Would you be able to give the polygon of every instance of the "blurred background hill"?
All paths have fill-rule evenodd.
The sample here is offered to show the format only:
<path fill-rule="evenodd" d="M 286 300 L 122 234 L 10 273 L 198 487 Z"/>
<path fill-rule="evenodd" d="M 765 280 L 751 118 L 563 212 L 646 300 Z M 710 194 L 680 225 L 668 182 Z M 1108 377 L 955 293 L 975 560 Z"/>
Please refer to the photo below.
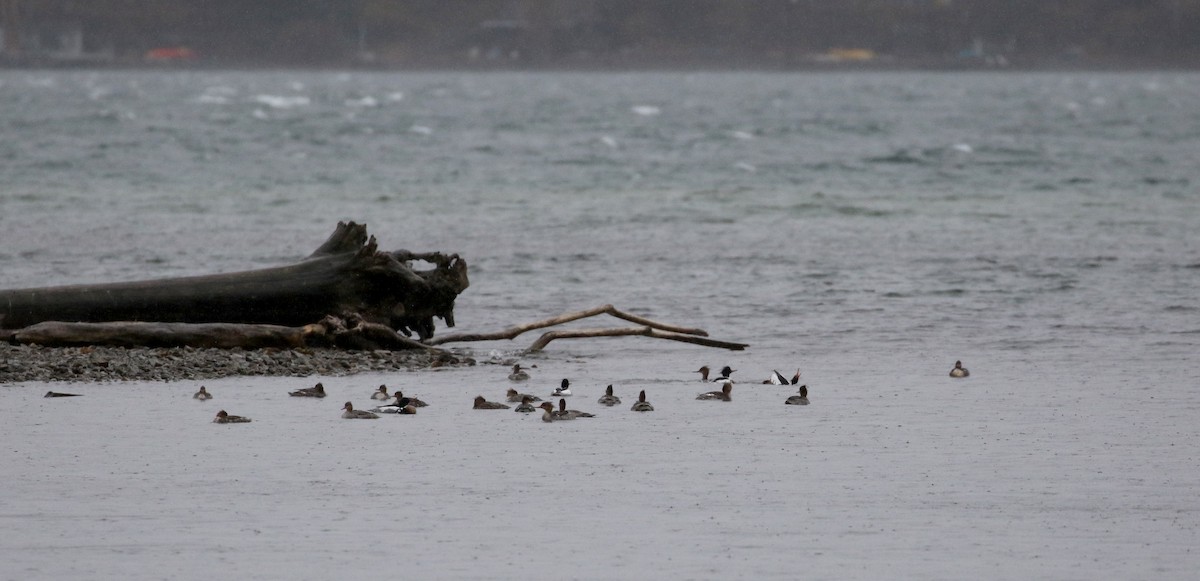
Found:
<path fill-rule="evenodd" d="M 950 68 L 996 67 L 1195 67 L 1200 58 L 1200 0 L 653 0 L 0 0 L 0 62 L 11 65 L 120 65 L 166 63 L 200 66 L 370 66 L 394 68 L 470 67 L 487 68 L 793 68 L 835 66 Z"/>

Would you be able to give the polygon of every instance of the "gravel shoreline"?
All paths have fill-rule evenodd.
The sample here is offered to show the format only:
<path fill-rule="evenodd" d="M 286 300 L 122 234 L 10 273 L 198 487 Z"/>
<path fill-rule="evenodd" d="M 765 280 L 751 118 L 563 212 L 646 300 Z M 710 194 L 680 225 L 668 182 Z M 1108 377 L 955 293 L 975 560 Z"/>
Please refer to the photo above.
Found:
<path fill-rule="evenodd" d="M 437 351 L 354 351 L 304 348 L 288 350 L 272 349 L 254 350 L 230 349 L 84 347 L 58 348 L 0 343 L 0 384 L 35 381 L 45 382 L 176 381 L 211 379 L 236 376 L 344 376 L 373 371 L 408 371 L 447 366 L 475 365 L 474 359 Z"/>

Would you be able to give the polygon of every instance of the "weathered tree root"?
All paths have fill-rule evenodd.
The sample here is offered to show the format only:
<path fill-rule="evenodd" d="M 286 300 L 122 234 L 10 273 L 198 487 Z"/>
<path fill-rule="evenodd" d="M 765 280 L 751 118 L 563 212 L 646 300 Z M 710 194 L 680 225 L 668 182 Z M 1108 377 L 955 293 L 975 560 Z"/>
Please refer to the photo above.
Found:
<path fill-rule="evenodd" d="M 379 327 L 408 336 L 415 332 L 421 340 L 433 337 L 435 316 L 453 327 L 455 298 L 469 286 L 466 262 L 455 254 L 378 251 L 374 237 L 368 236 L 364 225 L 340 222 L 331 236 L 309 257 L 293 265 L 235 273 L 135 282 L 9 290 L 0 290 L 0 329 L 23 329 L 44 322 L 123 323 L 154 321 L 147 325 L 190 324 L 233 324 L 266 326 L 259 329 L 226 327 L 202 329 L 210 338 L 197 340 L 228 344 L 238 332 L 250 333 L 246 341 L 286 341 L 288 333 L 269 326 L 299 328 L 330 315 L 350 314 L 348 327 L 357 328 L 355 336 L 371 337 L 384 344 L 417 346 L 384 333 Z M 134 325 L 126 328 L 129 342 L 139 336 L 151 342 L 169 341 L 169 333 L 193 334 L 199 330 L 180 326 L 147 327 Z M 53 331 L 59 342 L 68 340 L 64 334 L 71 330 L 83 333 L 113 333 L 114 329 L 59 326 Z M 415 271 L 409 263 L 418 259 L 434 264 L 433 270 Z M 29 331 L 24 337 L 45 333 L 47 329 Z"/>

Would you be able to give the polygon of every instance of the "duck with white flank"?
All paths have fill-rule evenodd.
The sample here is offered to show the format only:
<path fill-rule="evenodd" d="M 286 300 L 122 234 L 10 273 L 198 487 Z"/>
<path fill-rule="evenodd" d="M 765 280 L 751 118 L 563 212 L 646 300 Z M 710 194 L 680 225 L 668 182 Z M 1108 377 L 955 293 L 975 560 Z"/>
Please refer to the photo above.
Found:
<path fill-rule="evenodd" d="M 395 403 L 402 399 L 407 399 L 410 405 L 418 408 L 423 407 L 427 407 L 428 404 L 416 397 L 405 397 L 402 391 L 398 390 L 394 393 Z"/>
<path fill-rule="evenodd" d="M 380 385 L 377 390 L 371 394 L 371 399 L 376 400 L 385 401 L 390 399 L 393 397 L 388 393 L 388 389 L 386 385 Z"/>
<path fill-rule="evenodd" d="M 515 412 L 526 413 L 530 413 L 536 411 L 536 407 L 532 405 L 532 402 L 536 400 L 530 396 L 525 396 L 520 403 L 514 410 Z"/>
<path fill-rule="evenodd" d="M 735 371 L 729 366 L 724 366 L 721 371 L 719 376 L 711 380 L 713 382 L 720 382 L 726 379 L 729 379 L 731 374 Z M 710 368 L 707 366 L 703 366 L 696 371 L 701 374 L 701 381 L 709 382 Z"/>
<path fill-rule="evenodd" d="M 212 423 L 226 424 L 233 423 L 248 423 L 252 421 L 248 418 L 229 414 L 224 410 L 220 410 L 216 415 Z"/>
<path fill-rule="evenodd" d="M 640 412 L 654 411 L 653 405 L 646 401 L 646 394 L 643 389 L 639 394 L 639 400 L 632 406 L 631 411 Z"/>
<path fill-rule="evenodd" d="M 526 398 L 530 398 L 530 401 L 542 401 L 539 397 L 534 396 L 517 392 L 518 391 L 510 387 L 507 391 L 507 402 L 523 402 Z"/>
<path fill-rule="evenodd" d="M 529 374 L 518 364 L 515 364 L 512 369 L 512 373 L 507 377 L 511 381 L 524 381 L 530 378 Z"/>
<path fill-rule="evenodd" d="M 611 384 L 606 387 L 606 393 L 598 399 L 598 403 L 602 405 L 611 406 L 621 403 L 621 400 L 613 394 L 613 387 Z"/>
<path fill-rule="evenodd" d="M 305 397 L 324 398 L 326 395 L 323 384 L 318 382 L 316 385 L 310 388 L 306 388 L 291 392 L 289 392 L 289 395 L 295 397 Z"/>
<path fill-rule="evenodd" d="M 806 385 L 801 385 L 798 390 L 798 394 L 790 396 L 785 402 L 786 405 L 809 405 L 808 390 Z"/>
<path fill-rule="evenodd" d="M 564 378 L 561 382 L 560 387 L 555 389 L 553 393 L 551 394 L 553 397 L 570 396 L 572 395 L 570 388 L 568 379 Z"/>
<path fill-rule="evenodd" d="M 207 391 L 205 386 L 201 386 L 197 392 L 193 395 L 193 399 L 202 400 L 202 401 L 212 399 L 213 396 Z"/>
<path fill-rule="evenodd" d="M 769 379 L 763 381 L 762 384 L 785 385 L 793 385 L 797 384 L 800 378 L 800 371 L 798 368 L 793 377 L 789 380 L 776 370 L 773 371 Z"/>
<path fill-rule="evenodd" d="M 363 410 L 355 410 L 351 402 L 345 402 L 343 409 L 344 411 L 341 417 L 344 419 L 376 419 L 380 416 L 372 412 Z"/>
<path fill-rule="evenodd" d="M 510 409 L 510 406 L 499 402 L 489 402 L 482 395 L 475 397 L 474 402 L 473 409 Z"/>
<path fill-rule="evenodd" d="M 698 395 L 696 399 L 701 400 L 710 400 L 731 401 L 731 393 L 733 381 L 727 378 L 725 378 L 721 391 L 712 391 L 704 393 Z"/>
<path fill-rule="evenodd" d="M 370 411 L 374 413 L 411 415 L 416 414 L 416 406 L 411 404 L 411 399 L 406 397 L 397 397 L 396 402 L 372 408 Z"/>
<path fill-rule="evenodd" d="M 963 367 L 961 361 L 956 361 L 955 366 L 950 372 L 949 376 L 953 378 L 964 378 L 969 376 L 969 371 Z"/>
<path fill-rule="evenodd" d="M 566 406 L 565 399 L 560 398 L 559 402 L 558 419 L 570 419 L 595 417 L 595 415 L 590 413 L 584 412 L 577 410 L 569 410 Z"/>

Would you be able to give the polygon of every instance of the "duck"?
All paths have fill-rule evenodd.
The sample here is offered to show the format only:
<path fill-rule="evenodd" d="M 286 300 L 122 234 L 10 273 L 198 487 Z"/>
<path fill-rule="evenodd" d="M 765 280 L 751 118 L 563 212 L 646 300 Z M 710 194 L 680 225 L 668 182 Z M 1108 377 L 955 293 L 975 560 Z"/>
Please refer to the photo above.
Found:
<path fill-rule="evenodd" d="M 808 394 L 808 390 L 806 385 L 800 385 L 797 395 L 793 395 L 787 398 L 785 402 L 786 405 L 809 405 Z"/>
<path fill-rule="evenodd" d="M 571 419 L 569 418 L 558 418 L 554 406 L 549 402 L 544 402 L 538 407 L 543 409 L 542 421 L 547 423 L 557 421 L 563 419 Z"/>
<path fill-rule="evenodd" d="M 577 410 L 571 410 L 567 409 L 564 397 L 559 399 L 559 410 L 557 413 L 560 419 L 570 419 L 595 417 L 595 415 L 590 413 L 584 412 Z"/>
<path fill-rule="evenodd" d="M 719 382 L 729 378 L 734 371 L 730 366 L 724 366 L 721 370 L 719 376 L 711 380 L 713 382 Z M 711 369 L 707 366 L 703 366 L 695 372 L 702 374 L 701 375 L 701 381 L 708 382 Z"/>
<path fill-rule="evenodd" d="M 416 414 L 416 406 L 412 405 L 410 398 L 402 397 L 398 397 L 394 403 L 378 406 L 369 410 L 374 413 L 411 415 Z"/>
<path fill-rule="evenodd" d="M 524 381 L 530 378 L 529 374 L 518 364 L 514 364 L 512 368 L 512 373 L 507 377 L 511 381 Z"/>
<path fill-rule="evenodd" d="M 43 396 L 46 398 L 69 397 L 76 397 L 81 395 L 79 394 L 65 393 L 59 392 L 49 391 Z"/>
<path fill-rule="evenodd" d="M 621 403 L 620 399 L 617 396 L 613 395 L 613 387 L 611 384 L 606 387 L 606 393 L 598 399 L 598 403 L 607 406 L 612 406 Z"/>
<path fill-rule="evenodd" d="M 231 423 L 247 423 L 252 422 L 250 418 L 228 414 L 225 410 L 220 410 L 216 415 L 212 423 L 226 424 Z"/>
<path fill-rule="evenodd" d="M 421 399 L 414 397 L 408 397 L 406 398 L 400 390 L 397 390 L 394 394 L 395 399 L 398 401 L 401 399 L 409 399 L 409 404 L 416 408 L 425 407 L 429 405 Z"/>
<path fill-rule="evenodd" d="M 643 389 L 639 394 L 639 400 L 632 405 L 631 411 L 640 412 L 654 411 L 653 405 L 646 401 L 646 394 Z"/>
<path fill-rule="evenodd" d="M 536 411 L 536 407 L 532 405 L 532 402 L 536 400 L 530 396 L 525 396 L 520 403 L 514 410 L 515 412 L 526 413 L 530 413 Z"/>
<path fill-rule="evenodd" d="M 197 392 L 193 396 L 194 399 L 199 400 L 207 400 L 212 399 L 213 396 L 207 391 L 205 386 L 201 386 Z"/>
<path fill-rule="evenodd" d="M 955 361 L 955 367 L 950 371 L 949 376 L 953 378 L 962 378 L 969 377 L 969 371 L 963 367 L 961 361 Z"/>
<path fill-rule="evenodd" d="M 727 378 L 723 381 L 723 388 L 719 391 L 712 391 L 699 394 L 696 399 L 701 400 L 710 400 L 731 401 L 731 393 L 733 381 Z"/>
<path fill-rule="evenodd" d="M 516 389 L 510 388 L 507 391 L 507 402 L 523 402 L 527 397 L 531 401 L 541 401 L 541 398 L 528 394 L 519 393 Z"/>
<path fill-rule="evenodd" d="M 474 402 L 473 409 L 510 409 L 511 406 L 498 402 L 488 402 L 482 395 L 475 397 Z"/>
<path fill-rule="evenodd" d="M 793 385 L 797 384 L 800 378 L 800 371 L 798 368 L 793 377 L 789 380 L 776 370 L 773 371 L 769 379 L 763 381 L 762 384 L 785 385 Z"/>
<path fill-rule="evenodd" d="M 326 395 L 323 384 L 319 382 L 316 385 L 310 388 L 306 388 L 290 392 L 289 395 L 295 397 L 307 397 L 324 398 Z"/>
<path fill-rule="evenodd" d="M 380 385 L 377 390 L 371 394 L 371 399 L 384 401 L 393 398 L 389 393 L 386 385 Z"/>
<path fill-rule="evenodd" d="M 372 412 L 363 410 L 355 410 L 351 402 L 347 401 L 342 408 L 344 411 L 341 417 L 344 419 L 376 419 L 380 416 Z"/>
<path fill-rule="evenodd" d="M 571 396 L 572 394 L 569 385 L 569 380 L 564 378 L 561 383 L 560 387 L 555 389 L 551 395 L 554 397 L 567 396 Z"/>

